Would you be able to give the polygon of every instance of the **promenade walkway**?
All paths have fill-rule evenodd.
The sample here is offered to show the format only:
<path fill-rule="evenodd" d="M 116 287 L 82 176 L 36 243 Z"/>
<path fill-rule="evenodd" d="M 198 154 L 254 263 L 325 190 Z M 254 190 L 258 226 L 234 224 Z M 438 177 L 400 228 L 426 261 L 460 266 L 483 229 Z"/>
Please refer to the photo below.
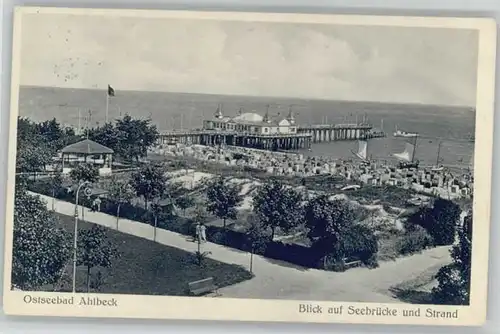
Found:
<path fill-rule="evenodd" d="M 289 263 L 266 258 L 261 256 L 253 256 L 253 271 L 256 276 L 252 279 L 220 290 L 224 297 L 272 299 L 313 300 L 356 302 L 401 302 L 393 297 L 389 290 L 393 286 L 415 278 L 424 272 L 435 270 L 451 261 L 449 254 L 449 247 L 438 247 L 412 256 L 381 263 L 379 268 L 370 270 L 365 268 L 354 268 L 342 273 L 338 273 L 300 267 Z M 222 262 L 240 265 L 248 269 L 251 254 L 209 242 L 202 244 L 202 251 L 210 251 L 209 257 Z M 191 241 L 186 236 L 166 230 L 157 229 L 156 242 L 194 253 L 197 249 L 197 244 Z M 120 218 L 118 225 L 118 231 L 152 240 L 154 233 L 153 228 L 149 225 Z M 117 230 L 117 217 L 84 209 L 84 217 L 86 221 Z M 55 200 L 55 211 L 65 215 L 74 215 L 74 204 Z M 52 198 L 40 195 L 47 203 L 48 208 L 52 209 Z M 81 217 L 81 206 L 79 212 Z"/>

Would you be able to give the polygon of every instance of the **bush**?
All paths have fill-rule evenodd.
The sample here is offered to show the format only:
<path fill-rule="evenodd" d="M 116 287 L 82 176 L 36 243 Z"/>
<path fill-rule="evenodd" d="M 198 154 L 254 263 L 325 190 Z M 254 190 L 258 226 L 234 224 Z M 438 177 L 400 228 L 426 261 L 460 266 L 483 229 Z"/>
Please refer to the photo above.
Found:
<path fill-rule="evenodd" d="M 343 272 L 346 270 L 345 261 L 342 259 L 336 259 L 335 256 L 329 255 L 326 256 L 320 259 L 318 263 L 318 268 L 323 269 L 329 271 L 339 272 Z"/>
<path fill-rule="evenodd" d="M 346 235 L 342 238 L 345 257 L 354 260 L 361 260 L 366 266 L 373 266 L 374 256 L 378 250 L 377 239 L 369 228 L 359 225 L 354 225 L 347 229 Z M 296 244 L 289 244 L 281 242 L 269 241 L 262 254 L 266 257 L 291 263 L 308 268 L 323 268 L 318 255 L 308 247 Z M 244 233 L 226 229 L 216 226 L 207 226 L 207 240 L 219 244 L 247 252 L 248 236 Z M 157 227 L 188 236 L 194 236 L 195 226 L 195 221 L 188 218 L 171 215 L 163 215 L 158 218 Z M 153 218 L 150 212 L 141 207 L 126 203 L 121 205 L 120 218 L 152 224 Z M 52 188 L 46 180 L 41 180 L 28 184 L 28 190 L 52 197 Z M 115 216 L 117 209 L 117 204 L 104 197 L 101 204 L 101 212 Z M 74 194 L 67 192 L 65 188 L 61 188 L 56 194 L 56 198 L 69 202 L 74 203 Z M 345 270 L 343 261 L 328 264 L 331 270 L 340 271 Z M 79 204 L 90 207 L 92 201 L 83 196 L 79 200 Z"/>
<path fill-rule="evenodd" d="M 289 244 L 278 242 L 272 241 L 274 242 L 269 242 L 267 246 L 263 255 L 266 257 L 285 261 L 309 268 L 317 268 L 317 258 L 310 248 L 296 244 Z"/>
<path fill-rule="evenodd" d="M 379 267 L 379 265 L 377 260 L 377 256 L 375 253 L 373 256 L 365 260 L 364 265 L 368 268 L 373 269 Z"/>
<path fill-rule="evenodd" d="M 226 245 L 227 243 L 226 233 L 223 232 L 225 231 L 218 231 L 213 234 L 209 238 L 211 242 L 216 243 L 222 245 Z"/>
<path fill-rule="evenodd" d="M 421 209 L 409 218 L 409 222 L 413 224 L 417 224 L 425 228 L 433 239 L 435 245 L 451 245 L 455 240 L 457 225 L 458 224 L 461 211 L 460 207 L 455 203 L 446 199 L 439 198 L 435 200 L 432 208 L 428 208 L 426 207 Z"/>
<path fill-rule="evenodd" d="M 470 305 L 471 274 L 472 238 L 473 219 L 472 212 L 469 212 L 463 223 L 462 227 L 459 232 L 459 243 L 453 246 L 450 252 L 453 262 L 441 268 L 436 276 L 438 282 L 438 286 L 434 287 L 432 291 L 433 299 L 436 304 L 453 305 Z"/>
<path fill-rule="evenodd" d="M 410 228 L 412 229 L 407 230 L 405 234 L 397 241 L 396 245 L 396 249 L 399 255 L 408 255 L 416 253 L 421 251 L 433 245 L 433 240 L 429 233 L 422 227 L 417 225 Z"/>
<path fill-rule="evenodd" d="M 359 206 L 355 208 L 355 220 L 360 222 L 363 221 L 364 221 L 371 217 L 372 213 L 372 211 L 363 206 Z"/>
<path fill-rule="evenodd" d="M 344 257 L 350 258 L 362 261 L 364 265 L 373 261 L 373 257 L 378 251 L 378 240 L 371 229 L 363 225 L 355 224 L 347 229 L 342 236 L 341 245 L 342 252 Z"/>

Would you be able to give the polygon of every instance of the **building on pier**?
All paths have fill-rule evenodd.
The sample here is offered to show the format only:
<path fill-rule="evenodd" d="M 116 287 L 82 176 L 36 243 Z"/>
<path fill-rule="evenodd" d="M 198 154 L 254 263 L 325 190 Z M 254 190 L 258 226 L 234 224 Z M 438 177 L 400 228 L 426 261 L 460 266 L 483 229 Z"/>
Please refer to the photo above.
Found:
<path fill-rule="evenodd" d="M 309 133 L 299 133 L 292 110 L 290 109 L 287 117 L 283 118 L 278 116 L 272 117 L 267 110 L 264 116 L 251 112 L 242 114 L 241 109 L 236 116 L 232 117 L 224 116 L 222 110 L 222 106 L 219 105 L 212 119 L 204 120 L 202 129 L 197 131 L 179 132 L 164 133 L 160 135 L 160 144 L 178 143 L 187 144 L 197 144 L 213 146 L 222 145 L 238 146 L 268 150 L 296 150 L 306 148 L 310 148 L 312 135 Z"/>
<path fill-rule="evenodd" d="M 274 116 L 269 115 L 268 109 L 263 117 L 255 112 L 242 113 L 241 109 L 235 117 L 224 116 L 221 104 L 219 105 L 213 117 L 203 122 L 203 129 L 195 131 L 162 133 L 158 144 L 162 145 L 176 143 L 211 145 L 229 145 L 272 150 L 294 150 L 304 148 L 310 148 L 311 143 L 327 142 L 345 140 L 369 139 L 382 136 L 373 132 L 371 125 L 365 123 L 359 124 L 345 124 L 297 125 L 291 107 L 286 117 L 278 115 Z"/>
<path fill-rule="evenodd" d="M 223 115 L 221 105 L 219 105 L 213 119 L 205 120 L 203 124 L 203 130 L 225 131 L 229 131 L 249 133 L 261 135 L 270 135 L 293 134 L 297 133 L 297 128 L 292 110 L 290 109 L 287 118 L 271 117 L 268 109 L 263 117 L 256 113 L 241 113 L 241 108 L 238 115 L 234 117 L 228 117 Z"/>

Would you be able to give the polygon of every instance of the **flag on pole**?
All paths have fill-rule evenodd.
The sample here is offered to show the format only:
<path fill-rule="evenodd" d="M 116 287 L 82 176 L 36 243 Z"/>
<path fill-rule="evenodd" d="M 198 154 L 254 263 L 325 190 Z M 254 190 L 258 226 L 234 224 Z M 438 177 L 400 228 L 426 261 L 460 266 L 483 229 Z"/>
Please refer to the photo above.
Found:
<path fill-rule="evenodd" d="M 109 101 L 109 97 L 114 97 L 115 95 L 115 91 L 108 83 L 108 89 L 106 97 L 106 110 L 105 119 L 105 123 L 108 123 L 108 119 Z"/>
<path fill-rule="evenodd" d="M 108 96 L 114 97 L 115 95 L 115 91 L 108 83 Z"/>

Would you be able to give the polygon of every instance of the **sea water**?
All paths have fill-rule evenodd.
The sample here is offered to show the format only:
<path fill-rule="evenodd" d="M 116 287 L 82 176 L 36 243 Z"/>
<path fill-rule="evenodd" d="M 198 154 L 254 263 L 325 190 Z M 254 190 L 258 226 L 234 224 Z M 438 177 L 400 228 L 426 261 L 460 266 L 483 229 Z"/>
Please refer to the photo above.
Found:
<path fill-rule="evenodd" d="M 470 163 L 474 148 L 474 143 L 467 140 L 474 134 L 475 124 L 475 113 L 470 107 L 450 106 L 409 105 L 372 102 L 309 100 L 288 98 L 233 96 L 159 92 L 122 91 L 116 86 L 116 97 L 109 97 L 108 112 L 108 119 L 112 120 L 127 114 L 134 117 L 151 118 L 159 131 L 182 130 L 201 128 L 203 119 L 211 118 L 220 102 L 225 116 L 236 116 L 240 110 L 244 112 L 253 112 L 263 115 L 268 108 L 270 116 L 277 118 L 286 117 L 291 109 L 295 115 L 297 124 L 335 124 L 360 122 L 364 119 L 378 129 L 383 128 L 388 137 L 369 140 L 368 155 L 375 159 L 386 160 L 394 160 L 391 154 L 402 152 L 406 142 L 412 138 L 392 137 L 396 127 L 403 131 L 419 133 L 415 158 L 425 165 L 436 165 L 439 141 L 441 145 L 439 154 L 442 164 L 455 167 L 467 167 Z M 78 127 L 102 125 L 105 120 L 107 90 L 49 88 L 45 87 L 20 87 L 19 115 L 37 121 L 42 121 L 55 118 L 62 124 Z M 357 150 L 357 141 L 339 141 L 312 144 L 312 151 L 302 151 L 307 155 L 318 155 L 339 158 L 354 158 L 352 152 Z"/>

